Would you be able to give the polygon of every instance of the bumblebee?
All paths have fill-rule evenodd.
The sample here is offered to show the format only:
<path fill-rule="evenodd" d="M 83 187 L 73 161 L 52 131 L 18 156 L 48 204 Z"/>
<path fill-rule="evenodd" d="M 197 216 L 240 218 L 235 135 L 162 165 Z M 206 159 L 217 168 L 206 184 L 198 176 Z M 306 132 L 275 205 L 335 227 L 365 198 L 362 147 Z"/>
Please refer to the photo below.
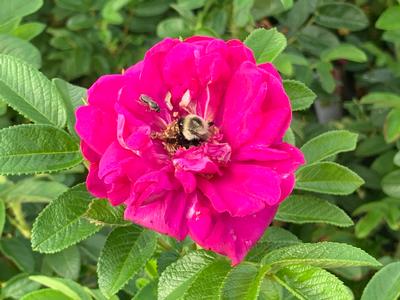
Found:
<path fill-rule="evenodd" d="M 208 139 L 210 134 L 209 129 L 211 123 L 207 122 L 199 116 L 192 114 L 190 114 L 178 120 L 179 132 L 180 137 L 182 146 L 187 148 L 193 145 L 197 145 L 204 141 Z"/>
<path fill-rule="evenodd" d="M 168 152 L 173 153 L 180 147 L 183 147 L 187 149 L 193 146 L 197 146 L 208 139 L 211 135 L 210 131 L 210 127 L 213 126 L 213 122 L 208 122 L 198 116 L 193 114 L 189 114 L 176 120 L 168 125 L 164 132 L 160 133 L 155 133 L 152 137 L 162 140 Z"/>

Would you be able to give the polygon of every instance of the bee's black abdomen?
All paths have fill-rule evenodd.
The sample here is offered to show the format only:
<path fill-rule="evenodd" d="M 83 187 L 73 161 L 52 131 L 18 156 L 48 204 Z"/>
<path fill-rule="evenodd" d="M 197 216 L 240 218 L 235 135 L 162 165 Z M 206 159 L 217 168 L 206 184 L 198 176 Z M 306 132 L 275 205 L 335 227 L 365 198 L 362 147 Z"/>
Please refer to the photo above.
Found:
<path fill-rule="evenodd" d="M 196 146 L 200 145 L 201 140 L 192 140 L 190 141 L 185 138 L 182 133 L 179 133 L 178 138 L 177 136 L 178 144 L 179 145 L 187 149 L 191 147 L 192 146 Z"/>

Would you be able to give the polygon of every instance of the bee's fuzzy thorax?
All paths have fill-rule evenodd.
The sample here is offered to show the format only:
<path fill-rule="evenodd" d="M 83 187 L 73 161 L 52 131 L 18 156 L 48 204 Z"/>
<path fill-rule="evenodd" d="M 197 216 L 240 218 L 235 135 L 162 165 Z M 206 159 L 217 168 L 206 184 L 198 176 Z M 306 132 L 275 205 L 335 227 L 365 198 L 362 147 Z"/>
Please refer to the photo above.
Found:
<path fill-rule="evenodd" d="M 209 137 L 209 126 L 207 122 L 200 117 L 196 115 L 192 114 L 189 114 L 179 120 L 180 131 L 184 138 L 188 141 L 204 141 L 208 139 Z"/>

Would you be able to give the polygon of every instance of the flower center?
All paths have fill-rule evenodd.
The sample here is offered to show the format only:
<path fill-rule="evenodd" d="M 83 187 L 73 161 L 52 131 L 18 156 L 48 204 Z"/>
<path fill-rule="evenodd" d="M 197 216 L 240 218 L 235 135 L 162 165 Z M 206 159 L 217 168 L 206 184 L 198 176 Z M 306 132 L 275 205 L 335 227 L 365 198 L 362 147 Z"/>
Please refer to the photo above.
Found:
<path fill-rule="evenodd" d="M 208 122 L 196 115 L 192 114 L 189 114 L 185 116 L 175 120 L 166 126 L 165 130 L 161 132 L 153 133 L 152 138 L 158 139 L 162 141 L 166 150 L 171 154 L 174 154 L 179 148 L 183 147 L 187 149 L 193 146 L 198 146 L 202 143 L 207 141 L 213 134 L 215 130 L 212 122 Z"/>

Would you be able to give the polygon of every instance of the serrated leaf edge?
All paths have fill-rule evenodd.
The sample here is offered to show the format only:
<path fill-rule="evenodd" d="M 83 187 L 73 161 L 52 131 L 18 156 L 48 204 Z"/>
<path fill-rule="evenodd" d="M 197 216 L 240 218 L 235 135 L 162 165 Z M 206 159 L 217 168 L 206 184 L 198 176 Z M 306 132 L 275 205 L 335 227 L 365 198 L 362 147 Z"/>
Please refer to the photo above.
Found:
<path fill-rule="evenodd" d="M 61 120 L 63 120 L 63 122 L 59 124 L 54 123 L 45 115 L 29 103 L 35 111 L 39 114 L 44 117 L 44 119 L 48 120 L 48 123 L 43 123 L 34 121 L 24 113 L 18 109 L 15 105 L 11 104 L 7 101 L 4 99 L 2 99 L 5 103 L 27 119 L 32 121 L 37 124 L 46 124 L 55 126 L 58 128 L 64 128 L 66 124 L 67 116 L 67 115 L 62 97 L 59 92 L 54 85 L 55 92 L 59 95 L 60 100 L 60 104 L 62 104 L 63 111 L 62 113 Z M 47 78 L 44 74 L 32 65 L 21 59 L 17 58 L 17 57 L 5 54 L 0 54 L 0 58 L 3 57 L 11 58 L 11 60 L 15 60 L 19 63 L 24 65 L 29 68 L 33 69 L 40 74 L 40 75 L 51 83 L 51 80 Z M 23 98 L 18 94 L 13 91 L 14 94 L 21 98 Z M 0 82 L 4 82 L 1 79 Z M 4 84 L 9 88 L 5 83 Z M 56 118 L 59 119 L 59 117 Z"/>
<path fill-rule="evenodd" d="M 33 237 L 37 229 L 37 221 L 46 210 L 50 208 L 47 208 L 51 205 L 52 201 L 38 214 L 38 215 L 35 219 L 35 220 L 32 226 L 32 235 L 31 244 L 32 250 L 36 251 L 40 253 L 49 254 L 57 253 L 69 247 L 77 244 L 83 240 L 84 240 L 98 232 L 102 227 L 103 226 L 98 226 L 97 231 L 95 231 L 85 236 L 83 236 L 75 242 L 63 248 L 55 250 L 48 251 L 44 251 L 35 247 L 33 247 Z M 69 192 L 72 188 L 76 188 L 81 186 L 85 186 L 85 183 L 81 183 L 74 186 L 58 196 L 56 199 L 57 199 L 61 197 L 65 194 Z M 43 243 L 43 241 L 42 241 L 39 245 Z M 68 223 L 71 224 L 72 222 Z M 46 241 L 48 240 L 47 238 Z"/>
<path fill-rule="evenodd" d="M 64 170 L 70 169 L 78 165 L 83 162 L 83 158 L 82 155 L 80 155 L 80 159 L 76 161 L 73 165 L 67 167 L 57 168 L 56 168 L 52 170 L 41 171 L 23 172 L 0 172 L 0 175 L 8 176 L 13 175 L 28 175 L 45 174 L 49 174 L 57 172 Z M 0 129 L 0 133 L 7 130 L 17 128 L 36 127 L 34 128 L 44 127 L 51 128 L 63 133 L 65 135 L 72 138 L 68 133 L 58 127 L 54 125 L 48 124 L 18 124 L 16 125 L 15 125 Z M 77 153 L 75 154 L 81 154 L 81 152 L 79 148 L 79 146 L 76 151 L 60 152 L 56 152 L 59 153 L 72 154 Z"/>
<path fill-rule="evenodd" d="M 114 293 L 112 293 L 110 294 L 103 290 L 101 286 L 99 284 L 99 288 L 102 294 L 109 298 L 116 294 L 119 290 L 123 289 L 128 283 L 130 279 L 134 276 L 145 266 L 147 262 L 150 258 L 143 262 L 142 266 L 138 268 L 138 269 L 130 278 L 126 279 L 125 283 L 121 285 L 120 289 Z M 103 247 L 100 253 L 97 264 L 97 275 L 99 279 L 98 271 L 99 269 L 99 266 L 103 260 L 103 258 L 102 254 L 104 250 L 105 247 Z M 145 233 L 146 229 L 143 229 L 136 240 L 137 241 L 142 234 Z M 118 228 L 119 227 L 116 228 L 110 232 L 106 239 L 106 242 L 114 230 Z M 153 252 L 153 254 L 157 247 L 157 243 L 156 241 L 155 246 L 152 252 Z M 113 287 L 115 289 L 114 284 Z M 129 256 L 128 254 L 127 258 Z M 118 277 L 120 276 L 119 274 Z"/>

